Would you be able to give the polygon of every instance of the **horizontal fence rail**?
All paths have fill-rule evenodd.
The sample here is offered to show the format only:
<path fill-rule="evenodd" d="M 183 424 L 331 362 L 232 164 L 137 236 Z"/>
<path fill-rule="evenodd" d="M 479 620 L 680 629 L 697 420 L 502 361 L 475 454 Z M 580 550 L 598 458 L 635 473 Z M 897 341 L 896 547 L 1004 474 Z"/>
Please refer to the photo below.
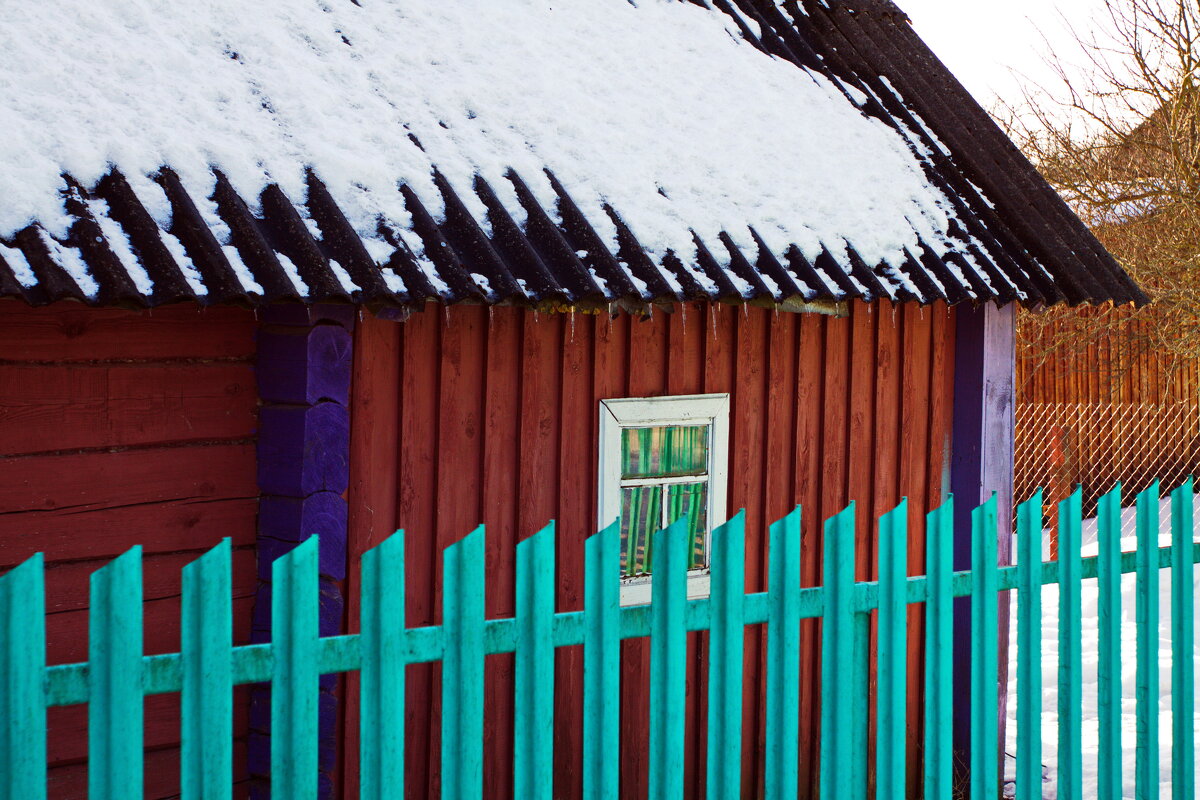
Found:
<path fill-rule="evenodd" d="M 232 686 L 263 681 L 272 684 L 272 790 L 282 798 L 316 798 L 319 675 L 360 670 L 360 787 L 364 798 L 402 798 L 405 769 L 405 666 L 442 662 L 441 792 L 446 799 L 482 797 L 485 655 L 514 652 L 513 780 L 520 797 L 550 798 L 553 782 L 555 649 L 583 645 L 583 796 L 614 799 L 620 793 L 620 642 L 638 637 L 650 639 L 649 795 L 678 798 L 684 793 L 686 633 L 709 632 L 706 785 L 709 798 L 741 797 L 744 626 L 767 625 L 763 789 L 767 799 L 798 796 L 799 700 L 800 652 L 800 620 L 822 618 L 819 782 L 822 797 L 853 798 L 906 796 L 908 730 L 920 710 L 907 708 L 909 605 L 924 605 L 924 795 L 929 799 L 954 797 L 951 721 L 955 703 L 970 703 L 972 751 L 968 772 L 971 797 L 999 797 L 998 593 L 1017 590 L 1019 614 L 1017 798 L 1041 798 L 1041 586 L 1060 586 L 1058 798 L 1080 798 L 1080 593 L 1083 580 L 1099 581 L 1099 624 L 1100 798 L 1121 797 L 1121 747 L 1136 746 L 1138 797 L 1158 797 L 1158 573 L 1171 569 L 1172 770 L 1175 797 L 1193 797 L 1193 566 L 1200 561 L 1200 543 L 1194 542 L 1191 480 L 1172 494 L 1171 545 L 1158 546 L 1158 486 L 1138 496 L 1138 546 L 1135 552 L 1120 552 L 1120 487 L 1099 503 L 1098 556 L 1081 558 L 1079 493 L 1059 504 L 1059 561 L 1040 562 L 1044 513 L 1040 494 L 1018 509 L 1018 566 L 999 565 L 996 499 L 978 508 L 972 517 L 972 570 L 953 572 L 952 499 L 926 516 L 926 575 L 909 576 L 907 502 L 879 520 L 879 581 L 855 581 L 855 506 L 825 522 L 822 549 L 823 586 L 800 587 L 800 508 L 771 526 L 768 592 L 744 593 L 744 513 L 712 531 L 711 596 L 687 599 L 688 529 L 682 520 L 655 534 L 651 603 L 620 606 L 620 534 L 615 523 L 587 540 L 584 610 L 555 612 L 555 524 L 518 544 L 515 617 L 485 620 L 484 528 L 478 528 L 444 551 L 443 625 L 405 628 L 405 536 L 400 531 L 363 557 L 361 634 L 319 637 L 317 543 L 312 537 L 274 562 L 273 643 L 233 647 L 229 541 L 224 542 L 183 570 L 182 653 L 142 656 L 141 550 L 133 549 L 93 575 L 88 663 L 45 666 L 43 562 L 38 555 L 0 578 L 0 800 L 46 797 L 46 707 L 86 703 L 89 707 L 89 793 L 92 798 L 141 796 L 143 696 L 181 692 L 181 788 L 183 798 L 231 797 Z M 1134 742 L 1122 741 L 1120 726 L 1120 575 L 1137 574 L 1137 729 Z M 971 696 L 951 694 L 953 599 L 971 597 Z M 868 687 L 868 664 L 876 658 L 876 688 Z"/>

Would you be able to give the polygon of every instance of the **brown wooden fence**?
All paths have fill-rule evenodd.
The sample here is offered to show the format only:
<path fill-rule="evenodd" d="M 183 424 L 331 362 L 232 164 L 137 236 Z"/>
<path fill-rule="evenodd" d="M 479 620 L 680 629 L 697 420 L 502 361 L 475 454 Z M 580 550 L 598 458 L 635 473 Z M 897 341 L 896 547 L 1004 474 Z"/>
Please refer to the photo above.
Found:
<path fill-rule="evenodd" d="M 1020 319 L 1016 382 L 1016 500 L 1022 501 L 1044 486 L 1048 502 L 1065 498 L 1077 484 L 1083 487 L 1085 512 L 1093 512 L 1098 496 L 1119 480 L 1129 498 L 1160 477 L 1166 485 L 1176 485 L 1200 468 L 1200 370 L 1196 361 L 1173 355 L 1157 341 L 1153 313 L 1141 312 L 1135 317 L 1120 311 L 1104 309 L 1076 311 L 1077 317 L 1025 315 Z M 1102 314 L 1106 323 L 1103 329 L 1093 323 Z"/>

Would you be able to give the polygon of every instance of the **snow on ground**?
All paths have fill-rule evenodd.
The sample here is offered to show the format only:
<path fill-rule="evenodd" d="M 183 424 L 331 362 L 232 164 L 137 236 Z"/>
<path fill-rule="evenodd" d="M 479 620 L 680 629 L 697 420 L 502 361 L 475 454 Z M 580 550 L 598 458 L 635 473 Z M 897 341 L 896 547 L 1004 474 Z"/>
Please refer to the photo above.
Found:
<path fill-rule="evenodd" d="M 602 205 L 613 205 L 652 253 L 693 253 L 692 230 L 711 243 L 722 229 L 752 251 L 751 224 L 778 255 L 794 242 L 812 259 L 824 244 L 839 259 L 848 239 L 868 263 L 900 263 L 919 235 L 939 251 L 950 247 L 948 202 L 926 177 L 901 133 L 864 114 L 830 80 L 760 52 L 741 38 L 732 19 L 718 11 L 672 0 L 360 0 L 212 0 L 204 2 L 43 0 L 8 5 L 0 37 L 0 236 L 6 237 L 37 219 L 56 234 L 69 224 L 61 202 L 64 172 L 90 186 L 115 164 L 143 195 L 153 194 L 145 177 L 169 164 L 195 196 L 208 196 L 217 166 L 248 201 L 273 181 L 295 202 L 305 197 L 304 167 L 312 166 L 361 235 L 375 236 L 379 220 L 405 230 L 410 219 L 396 185 L 408 183 L 431 210 L 442 207 L 430 173 L 435 164 L 484 223 L 484 207 L 470 190 L 476 173 L 486 178 L 518 220 L 524 216 L 505 174 L 514 168 L 549 210 L 557 200 L 542 169 L 550 167 L 601 234 L 616 240 Z"/>
<path fill-rule="evenodd" d="M 1097 797 L 1098 731 L 1097 701 L 1098 679 L 1098 596 L 1096 579 L 1085 579 L 1082 588 L 1083 633 L 1082 650 L 1083 684 L 1083 797 Z M 1057 763 L 1057 727 L 1058 586 L 1043 586 L 1042 645 L 1043 658 L 1042 729 L 1043 763 L 1046 767 L 1045 798 L 1054 798 Z M 1121 591 L 1122 730 L 1122 776 L 1125 798 L 1134 798 L 1136 658 L 1135 576 L 1131 573 L 1122 576 Z M 1163 797 L 1170 797 L 1172 750 L 1170 605 L 1171 571 L 1160 570 L 1159 702 L 1160 782 Z M 1010 630 L 1007 739 L 1006 753 L 1015 754 L 1017 737 L 1016 709 L 1021 700 L 1017 692 L 1017 593 L 1012 591 L 1012 626 Z M 1085 520 L 1082 531 L 1084 557 L 1097 555 L 1097 521 Z M 1124 509 L 1122 550 L 1136 550 L 1136 540 L 1133 536 L 1135 508 Z M 1160 507 L 1160 546 L 1170 546 L 1170 500 L 1164 497 Z M 1011 791 L 1016 772 L 1012 758 L 1006 759 L 1006 795 Z M 1200 566 L 1193 573 L 1193 599 L 1200 591 Z M 1193 711 L 1195 728 L 1200 729 L 1200 711 Z M 1193 656 L 1200 661 L 1200 637 Z M 1200 500 L 1198 496 L 1196 520 L 1200 521 Z M 1200 524 L 1194 538 L 1200 542 Z"/>

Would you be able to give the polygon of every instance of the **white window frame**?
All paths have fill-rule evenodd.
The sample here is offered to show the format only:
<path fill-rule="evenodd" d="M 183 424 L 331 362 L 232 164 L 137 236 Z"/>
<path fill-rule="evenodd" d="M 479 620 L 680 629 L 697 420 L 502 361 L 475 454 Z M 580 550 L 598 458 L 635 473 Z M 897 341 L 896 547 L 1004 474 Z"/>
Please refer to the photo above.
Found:
<path fill-rule="evenodd" d="M 598 525 L 601 530 L 619 518 L 621 511 L 621 475 L 622 429 L 634 427 L 707 424 L 709 428 L 708 477 L 705 553 L 709 553 L 712 528 L 726 521 L 729 451 L 729 426 L 730 394 L 713 394 L 634 398 L 605 399 L 600 402 Z M 651 602 L 651 576 L 638 576 L 621 580 L 621 605 L 638 605 Z M 707 597 L 710 592 L 710 577 L 708 567 L 688 571 L 688 599 Z"/>

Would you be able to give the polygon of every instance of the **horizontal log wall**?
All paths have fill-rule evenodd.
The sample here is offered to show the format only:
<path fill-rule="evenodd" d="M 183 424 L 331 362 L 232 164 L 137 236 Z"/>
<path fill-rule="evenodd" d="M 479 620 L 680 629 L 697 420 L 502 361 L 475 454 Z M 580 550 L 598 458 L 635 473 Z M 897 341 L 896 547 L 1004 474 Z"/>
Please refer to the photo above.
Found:
<path fill-rule="evenodd" d="M 424 311 L 401 323 L 368 318 L 358 326 L 352 401 L 349 628 L 356 630 L 356 584 L 361 554 L 399 526 L 408 531 L 408 625 L 433 624 L 441 618 L 441 550 L 482 522 L 487 523 L 488 615 L 512 614 L 515 544 L 553 518 L 558 520 L 559 610 L 582 608 L 584 539 L 596 528 L 598 402 L 604 398 L 726 392 L 732 395 L 728 509 L 747 508 L 747 591 L 766 589 L 766 524 L 803 502 L 803 573 L 806 586 L 817 582 L 821 539 L 818 522 L 855 500 L 861 523 L 857 560 L 864 578 L 874 573 L 875 551 L 866 522 L 908 495 L 914 529 L 922 532 L 924 511 L 942 500 L 953 388 L 953 313 L 941 307 L 854 304 L 848 319 L 693 304 L 645 321 L 619 316 L 543 314 L 508 308 L 459 307 Z M 430 665 L 409 669 L 408 796 L 437 796 L 439 672 Z M 512 666 L 510 655 L 488 659 L 485 797 L 510 797 Z M 556 797 L 580 795 L 581 654 L 564 651 L 558 658 L 556 733 Z M 624 650 L 626 724 L 622 768 L 626 790 L 644 790 L 648 647 L 631 641 Z M 744 790 L 755 797 L 761 783 L 762 671 L 766 640 L 754 629 L 747 649 Z M 700 797 L 697 775 L 703 775 L 706 638 L 696 633 L 689 639 L 687 796 Z M 803 797 L 815 792 L 817 624 L 805 622 L 803 634 L 802 753 Z M 356 713 L 351 704 L 346 717 L 346 797 L 355 797 Z M 923 538 L 915 535 L 909 560 L 915 573 L 923 567 Z M 914 678 L 910 702 L 919 703 L 919 684 Z M 912 745 L 919 743 L 920 724 L 912 724 Z"/>
<path fill-rule="evenodd" d="M 70 301 L 34 310 L 15 300 L 0 301 L 0 573 L 41 550 L 47 561 L 48 657 L 51 663 L 87 661 L 88 580 L 91 572 L 136 543 L 144 546 L 145 641 L 147 654 L 179 650 L 180 568 L 227 535 L 233 542 L 235 640 L 248 643 L 255 578 L 254 540 L 257 503 L 254 442 L 257 404 L 253 367 L 255 320 L 248 310 L 175 306 L 147 312 L 89 309 Z M 69 798 L 86 796 L 86 716 L 83 706 L 50 711 L 49 749 L 51 797 Z M 178 793 L 178 695 L 165 695 L 146 699 L 146 797 L 165 797 Z M 246 704 L 241 696 L 235 703 L 239 776 L 245 772 Z"/>

